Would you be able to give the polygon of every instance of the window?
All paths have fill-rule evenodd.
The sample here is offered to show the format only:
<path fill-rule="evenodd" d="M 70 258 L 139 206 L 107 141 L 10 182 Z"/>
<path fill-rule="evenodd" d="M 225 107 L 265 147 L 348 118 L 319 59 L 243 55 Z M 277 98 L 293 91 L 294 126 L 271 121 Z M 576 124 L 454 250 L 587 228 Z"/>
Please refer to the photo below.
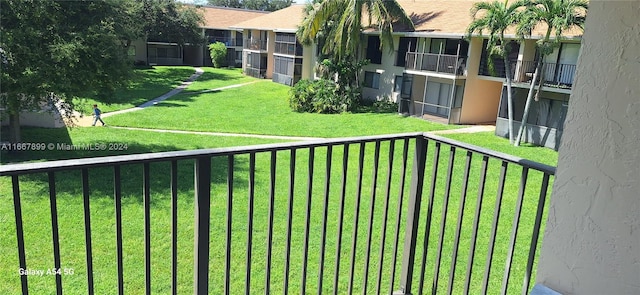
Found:
<path fill-rule="evenodd" d="M 287 33 L 276 33 L 275 40 L 275 48 L 274 52 L 281 54 L 301 56 L 302 54 L 302 47 L 297 41 L 295 34 Z"/>
<path fill-rule="evenodd" d="M 380 75 L 379 73 L 371 72 L 366 71 L 365 74 L 364 87 L 372 88 L 375 89 L 379 89 L 379 83 Z"/>
<path fill-rule="evenodd" d="M 243 52 L 243 51 L 238 50 L 236 51 L 235 52 L 235 59 L 238 60 L 242 60 Z"/>
<path fill-rule="evenodd" d="M 380 38 L 377 36 L 368 36 L 367 43 L 367 45 L 366 58 L 370 60 L 371 63 L 376 64 L 381 64 L 382 52 L 380 48 Z"/>
<path fill-rule="evenodd" d="M 394 91 L 392 92 L 400 93 L 402 89 L 402 76 L 395 76 L 394 81 Z"/>

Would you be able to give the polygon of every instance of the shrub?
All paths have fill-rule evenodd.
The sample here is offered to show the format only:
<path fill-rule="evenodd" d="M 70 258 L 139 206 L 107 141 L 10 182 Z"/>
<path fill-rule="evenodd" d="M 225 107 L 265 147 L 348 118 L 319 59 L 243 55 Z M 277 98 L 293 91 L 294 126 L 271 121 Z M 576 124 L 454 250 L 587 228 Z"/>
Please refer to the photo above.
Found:
<path fill-rule="evenodd" d="M 338 113 L 348 111 L 352 108 L 352 99 L 341 94 L 340 89 L 334 81 L 326 79 L 313 80 L 315 81 L 303 80 L 298 81 L 290 91 L 289 105 L 294 111 L 301 112 L 330 113 Z"/>
<path fill-rule="evenodd" d="M 290 91 L 289 104 L 292 109 L 297 112 L 313 112 L 313 106 L 311 101 L 314 95 L 314 86 L 312 81 L 304 79 L 299 81 L 292 87 Z"/>
<path fill-rule="evenodd" d="M 210 54 L 212 61 L 213 64 L 215 68 L 218 68 L 227 66 L 227 62 L 226 58 L 227 54 L 227 49 L 224 43 L 218 42 L 216 42 L 209 45 Z"/>
<path fill-rule="evenodd" d="M 378 113 L 393 113 L 398 112 L 398 104 L 394 102 L 391 101 L 388 97 L 384 97 L 384 99 L 379 101 L 375 101 L 373 104 L 373 109 Z"/>

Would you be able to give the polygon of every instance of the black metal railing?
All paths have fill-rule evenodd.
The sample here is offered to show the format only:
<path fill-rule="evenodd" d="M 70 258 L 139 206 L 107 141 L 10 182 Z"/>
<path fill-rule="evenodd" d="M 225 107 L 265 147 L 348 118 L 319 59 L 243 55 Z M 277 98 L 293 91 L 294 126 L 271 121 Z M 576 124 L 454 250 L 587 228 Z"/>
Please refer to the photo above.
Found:
<path fill-rule="evenodd" d="M 243 49 L 258 50 L 267 50 L 267 40 L 257 39 L 244 39 Z"/>
<path fill-rule="evenodd" d="M 548 87 L 563 88 L 571 88 L 573 83 L 576 67 L 574 64 L 548 63 L 543 63 L 541 72 L 544 80 L 543 85 Z M 510 64 L 511 76 L 513 82 L 530 83 L 534 74 L 536 65 L 536 61 L 512 61 Z M 495 73 L 490 72 L 485 59 L 481 63 L 479 74 L 481 75 L 505 78 L 505 70 L 504 63 L 501 61 L 495 63 Z"/>
<path fill-rule="evenodd" d="M 573 81 L 576 68 L 576 65 L 572 64 L 548 63 L 543 63 L 541 73 L 544 80 L 544 85 L 550 87 L 571 88 Z M 536 61 L 519 61 L 513 64 L 515 76 L 513 76 L 514 82 L 521 82 L 530 83 L 534 74 L 536 65 Z"/>
<path fill-rule="evenodd" d="M 19 275 L 14 270 L 51 264 L 58 269 L 76 265 L 75 275 L 87 276 L 81 293 L 125 293 L 128 283 L 149 294 L 154 290 L 202 294 L 282 294 L 311 292 L 321 294 L 420 294 L 424 293 L 469 294 L 525 293 L 529 290 L 544 213 L 546 195 L 556 168 L 429 134 L 413 133 L 275 144 L 91 158 L 0 166 L 0 180 L 10 183 L 15 221 L 15 241 L 6 235 L 1 239 L 17 244 L 17 261 L 3 261 L 3 278 L 10 293 L 38 293 L 50 283 L 28 275 Z M 25 242 L 25 234 L 33 241 L 37 228 L 25 226 L 25 217 L 34 212 L 51 216 L 53 253 L 39 258 L 30 251 L 52 241 L 41 238 L 35 246 Z M 72 242 L 68 228 L 76 224 L 71 215 L 60 214 L 57 199 L 72 207 L 77 193 L 82 196 L 84 247 Z M 57 293 L 82 285 L 78 278 L 55 273 Z M 185 233 L 193 233 L 193 253 L 184 253 Z M 183 211 L 192 211 L 193 229 L 185 225 Z M 115 228 L 114 245 L 103 246 L 111 237 L 103 236 Z M 51 208 L 36 205 L 46 192 Z M 139 223 L 140 233 L 128 235 L 124 232 Z M 115 267 L 109 266 L 110 249 L 114 249 Z M 144 252 L 134 251 L 136 241 L 141 242 Z M 166 236 L 160 246 L 152 237 Z M 486 255 L 484 270 L 477 269 L 482 265 L 481 253 Z M 179 273 L 187 273 L 194 281 L 184 280 Z M 110 207 L 116 210 L 103 214 L 96 212 Z M 111 279 L 107 272 L 114 268 L 117 274 Z M 65 239 L 60 238 L 59 229 L 67 231 Z M 365 209 L 364 196 L 368 192 L 369 196 Z M 62 284 L 73 279 L 73 285 Z"/>
<path fill-rule="evenodd" d="M 239 46 L 237 47 L 243 46 L 243 39 L 231 37 L 208 36 L 209 43 L 221 42 L 227 46 Z"/>
<path fill-rule="evenodd" d="M 457 55 L 436 54 L 426 53 L 406 52 L 405 69 L 421 71 L 426 71 L 459 75 L 464 75 L 466 68 L 466 57 Z"/>

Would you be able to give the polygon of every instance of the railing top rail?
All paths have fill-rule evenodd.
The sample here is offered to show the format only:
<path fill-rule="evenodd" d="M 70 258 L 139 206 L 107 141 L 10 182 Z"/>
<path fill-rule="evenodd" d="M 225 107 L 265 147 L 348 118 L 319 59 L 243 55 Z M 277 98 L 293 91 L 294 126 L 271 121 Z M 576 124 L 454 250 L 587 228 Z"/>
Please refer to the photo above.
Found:
<path fill-rule="evenodd" d="M 351 144 L 398 139 L 414 138 L 424 135 L 420 132 L 343 138 L 323 139 L 315 140 L 246 146 L 219 148 L 164 152 L 137 154 L 76 159 L 62 160 L 42 162 L 0 165 L 0 176 L 14 175 L 45 172 L 60 170 L 65 170 L 87 168 L 150 162 L 160 162 L 178 160 L 192 159 L 204 157 L 224 156 L 234 154 L 243 154 L 296 149 L 315 147 L 332 145 Z"/>
<path fill-rule="evenodd" d="M 234 154 L 243 154 L 285 150 L 344 144 L 352 144 L 390 140 L 399 140 L 423 136 L 427 139 L 436 141 L 498 159 L 543 172 L 555 176 L 556 167 L 551 166 L 469 144 L 428 133 L 415 132 L 410 133 L 340 138 L 315 140 L 246 146 L 178 151 L 126 155 L 52 161 L 3 165 L 0 166 L 0 176 L 16 175 L 54 171 L 119 165 L 139 163 L 192 159 L 204 157 L 224 156 Z"/>
<path fill-rule="evenodd" d="M 423 134 L 425 138 L 441 142 L 447 144 L 465 149 L 474 152 L 505 161 L 523 166 L 532 169 L 537 170 L 550 175 L 555 175 L 556 167 L 536 162 L 511 155 L 495 151 L 481 147 L 469 144 L 432 134 L 427 132 Z"/>
<path fill-rule="evenodd" d="M 407 54 L 412 55 L 424 55 L 433 56 L 450 57 L 467 57 L 464 55 L 459 55 L 443 54 L 433 53 L 411 52 L 407 52 Z"/>

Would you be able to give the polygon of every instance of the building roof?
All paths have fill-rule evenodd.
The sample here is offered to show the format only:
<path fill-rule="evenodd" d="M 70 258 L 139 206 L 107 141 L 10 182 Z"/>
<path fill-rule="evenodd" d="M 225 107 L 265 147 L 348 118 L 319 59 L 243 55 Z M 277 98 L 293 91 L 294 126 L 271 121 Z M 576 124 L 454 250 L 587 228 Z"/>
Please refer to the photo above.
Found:
<path fill-rule="evenodd" d="M 417 36 L 465 36 L 468 25 L 473 21 L 471 10 L 472 5 L 480 0 L 397 0 L 414 23 L 415 31 L 409 32 L 400 25 L 394 26 L 394 31 Z M 256 17 L 249 20 L 237 22 L 231 28 L 268 30 L 288 32 L 295 32 L 304 17 L 304 5 L 292 5 L 292 6 L 267 14 Z M 546 26 L 540 25 L 532 32 L 533 38 L 540 38 L 546 32 Z M 580 30 L 575 29 L 562 33 L 566 37 L 574 37 L 583 35 Z M 510 37 L 515 37 L 515 30 L 510 30 L 505 33 Z M 374 32 L 370 28 L 367 32 Z"/>
<path fill-rule="evenodd" d="M 272 12 L 268 14 L 248 20 L 240 22 L 236 22 L 231 28 L 252 29 L 267 30 L 289 32 L 295 32 L 298 26 L 302 21 L 304 17 L 304 9 L 305 5 L 295 4 L 286 8 Z"/>
<path fill-rule="evenodd" d="M 268 14 L 270 12 L 253 10 L 233 8 L 209 6 L 203 6 L 198 8 L 202 12 L 204 21 L 203 28 L 216 29 L 227 29 L 236 23 L 245 21 L 260 17 Z"/>
<path fill-rule="evenodd" d="M 468 26 L 473 20 L 471 13 L 471 9 L 474 3 L 480 0 L 418 0 L 414 1 L 406 0 L 399 0 L 398 2 L 410 17 L 414 23 L 416 36 L 425 34 L 434 35 L 456 35 L 465 36 Z M 546 26 L 542 25 L 536 27 L 532 34 L 534 38 L 543 36 L 546 31 Z M 575 37 L 583 34 L 578 30 L 571 30 L 563 33 L 564 37 Z M 505 34 L 509 36 L 515 36 L 515 29 L 510 29 Z M 404 31 L 401 26 L 396 29 L 396 31 Z M 492 0 L 483 0 L 486 1 L 494 1 Z"/>

